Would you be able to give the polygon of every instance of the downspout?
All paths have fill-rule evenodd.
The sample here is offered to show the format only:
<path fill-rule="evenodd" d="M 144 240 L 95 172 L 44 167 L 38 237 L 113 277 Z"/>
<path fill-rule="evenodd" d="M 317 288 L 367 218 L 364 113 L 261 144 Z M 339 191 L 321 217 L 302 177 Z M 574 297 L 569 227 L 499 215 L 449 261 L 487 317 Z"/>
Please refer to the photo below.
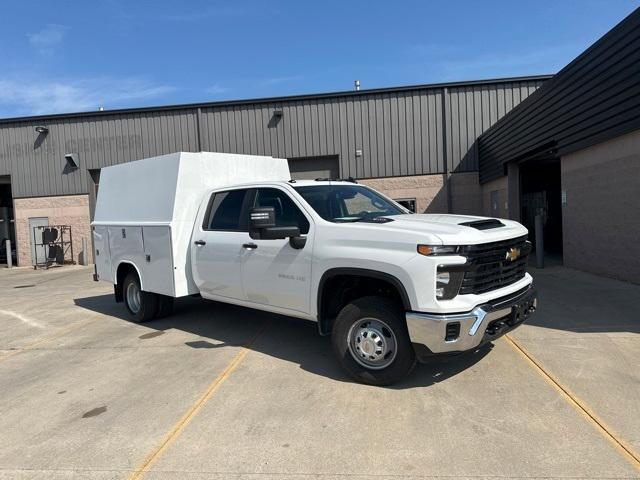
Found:
<path fill-rule="evenodd" d="M 197 126 L 197 150 L 198 152 L 202 152 L 202 139 L 201 124 L 202 124 L 201 120 L 202 112 L 201 107 L 198 107 L 197 110 L 196 120 Z"/>
<path fill-rule="evenodd" d="M 447 126 L 446 101 L 448 97 L 448 88 L 444 87 L 442 91 L 442 127 L 443 149 L 443 161 L 445 172 L 444 176 L 446 193 L 446 207 L 448 213 L 452 213 L 452 204 L 451 181 L 451 173 L 448 158 Z"/>

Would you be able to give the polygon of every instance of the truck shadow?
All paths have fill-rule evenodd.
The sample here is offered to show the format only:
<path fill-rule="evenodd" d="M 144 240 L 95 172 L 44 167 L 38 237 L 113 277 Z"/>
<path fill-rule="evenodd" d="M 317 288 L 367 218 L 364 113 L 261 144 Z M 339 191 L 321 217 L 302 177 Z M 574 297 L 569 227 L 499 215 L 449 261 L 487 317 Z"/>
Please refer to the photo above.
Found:
<path fill-rule="evenodd" d="M 333 355 L 330 338 L 318 336 L 316 322 L 255 310 L 223 303 L 208 301 L 197 298 L 182 298 L 175 301 L 175 311 L 171 316 L 149 322 L 142 325 L 154 330 L 139 337 L 143 341 L 174 328 L 191 334 L 197 337 L 184 343 L 187 347 L 204 350 L 246 346 L 250 350 L 299 365 L 304 371 L 343 382 L 354 382 L 341 369 Z M 430 386 L 452 377 L 476 364 L 492 349 L 491 344 L 472 352 L 454 357 L 441 357 L 424 364 L 419 364 L 411 375 L 404 381 L 389 388 L 404 389 Z M 112 294 L 73 299 L 76 306 L 127 322 L 131 322 L 123 304 L 115 303 Z"/>

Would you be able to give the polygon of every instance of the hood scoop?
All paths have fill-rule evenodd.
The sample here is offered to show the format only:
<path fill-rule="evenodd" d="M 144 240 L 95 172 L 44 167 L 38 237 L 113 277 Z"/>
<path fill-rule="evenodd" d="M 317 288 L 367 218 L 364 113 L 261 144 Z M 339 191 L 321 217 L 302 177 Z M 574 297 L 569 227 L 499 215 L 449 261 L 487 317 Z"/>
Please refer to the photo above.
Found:
<path fill-rule="evenodd" d="M 480 220 L 467 222 L 459 223 L 459 225 L 474 228 L 478 230 L 486 230 L 498 228 L 506 226 L 503 223 L 496 219 L 488 219 L 484 220 Z"/>

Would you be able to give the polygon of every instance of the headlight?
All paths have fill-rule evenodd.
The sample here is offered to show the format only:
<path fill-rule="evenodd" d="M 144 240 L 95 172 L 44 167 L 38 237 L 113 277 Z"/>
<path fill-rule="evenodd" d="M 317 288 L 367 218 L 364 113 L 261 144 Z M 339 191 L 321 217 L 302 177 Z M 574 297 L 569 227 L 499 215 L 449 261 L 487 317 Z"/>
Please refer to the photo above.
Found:
<path fill-rule="evenodd" d="M 440 266 L 436 275 L 436 297 L 438 300 L 451 299 L 455 297 L 459 292 L 464 274 L 463 272 L 458 272 L 440 271 Z"/>
<path fill-rule="evenodd" d="M 429 256 L 451 255 L 455 255 L 459 253 L 460 247 L 458 246 L 437 246 L 421 245 L 417 245 L 417 252 L 422 255 Z"/>

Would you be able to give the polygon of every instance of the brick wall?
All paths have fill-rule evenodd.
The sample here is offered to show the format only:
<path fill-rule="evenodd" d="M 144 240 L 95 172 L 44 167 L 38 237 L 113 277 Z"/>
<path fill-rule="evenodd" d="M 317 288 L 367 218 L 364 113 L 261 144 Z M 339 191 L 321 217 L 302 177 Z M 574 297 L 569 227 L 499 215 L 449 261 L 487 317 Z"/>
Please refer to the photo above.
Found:
<path fill-rule="evenodd" d="M 444 175 L 439 174 L 437 175 L 428 175 L 380 178 L 357 180 L 363 184 L 369 186 L 394 199 L 409 198 L 416 198 L 416 213 L 434 212 L 441 213 L 447 211 L 445 180 Z"/>
<path fill-rule="evenodd" d="M 481 190 L 477 172 L 452 174 L 448 183 L 444 174 L 393 177 L 357 180 L 361 183 L 371 187 L 394 199 L 416 198 L 416 213 L 444 213 L 448 212 L 447 185 L 451 190 L 451 213 L 462 214 L 473 214 L 478 215 L 482 214 L 482 203 Z"/>
<path fill-rule="evenodd" d="M 487 216 L 503 218 L 511 218 L 510 215 L 508 201 L 508 181 L 507 176 L 505 176 L 489 182 L 481 186 L 482 208 L 483 215 Z M 496 204 L 492 204 L 492 196 L 495 203 Z"/>
<path fill-rule="evenodd" d="M 47 217 L 50 225 L 59 224 L 70 225 L 72 229 L 74 261 L 78 263 L 82 249 L 82 238 L 86 237 L 89 262 L 92 262 L 90 221 L 89 216 L 89 200 L 88 195 L 71 195 L 65 196 L 22 198 L 14 198 L 14 206 L 15 226 L 18 260 L 18 265 L 27 266 L 32 264 L 31 253 L 31 238 L 33 234 L 29 230 L 29 218 L 38 217 Z"/>
<path fill-rule="evenodd" d="M 562 190 L 566 192 L 566 204 L 562 207 L 563 231 L 563 258 L 566 266 L 640 284 L 640 130 L 637 131 L 562 157 L 561 162 Z"/>
<path fill-rule="evenodd" d="M 479 215 L 483 215 L 482 200 L 482 191 L 479 182 L 479 176 L 478 172 L 469 172 L 465 173 L 455 173 L 451 175 L 449 182 L 451 190 L 451 211 L 456 214 Z"/>

